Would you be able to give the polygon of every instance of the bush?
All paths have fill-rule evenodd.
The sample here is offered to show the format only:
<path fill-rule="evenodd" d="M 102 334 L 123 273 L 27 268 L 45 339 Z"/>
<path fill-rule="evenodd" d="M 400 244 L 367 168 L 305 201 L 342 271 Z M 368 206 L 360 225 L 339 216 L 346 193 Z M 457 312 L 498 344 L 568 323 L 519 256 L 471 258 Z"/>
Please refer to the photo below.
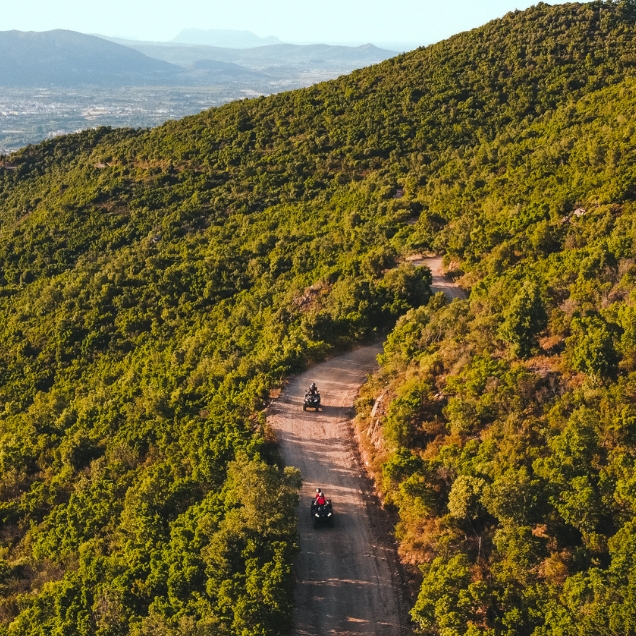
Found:
<path fill-rule="evenodd" d="M 530 281 L 524 281 L 522 287 L 513 298 L 509 307 L 503 311 L 504 321 L 499 330 L 500 337 L 511 345 L 513 355 L 524 358 L 528 357 L 537 350 L 537 335 L 547 327 L 547 316 L 544 304 L 538 286 Z"/>
<path fill-rule="evenodd" d="M 615 377 L 617 371 L 618 357 L 615 349 L 612 335 L 606 322 L 598 315 L 586 316 L 572 320 L 572 334 L 567 341 L 567 354 L 570 365 L 575 370 L 586 374 L 596 381 L 603 381 Z"/>
<path fill-rule="evenodd" d="M 415 267 L 412 263 L 403 264 L 387 273 L 381 283 L 381 290 L 386 298 L 384 308 L 391 316 L 398 316 L 409 309 L 419 307 L 427 303 L 431 295 L 432 274 L 427 267 Z"/>

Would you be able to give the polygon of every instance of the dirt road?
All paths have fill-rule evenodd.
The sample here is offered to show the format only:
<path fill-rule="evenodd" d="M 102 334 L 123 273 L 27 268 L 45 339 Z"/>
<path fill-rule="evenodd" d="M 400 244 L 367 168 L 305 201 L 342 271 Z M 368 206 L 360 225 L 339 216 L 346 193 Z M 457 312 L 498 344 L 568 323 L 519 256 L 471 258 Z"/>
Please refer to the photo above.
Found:
<path fill-rule="evenodd" d="M 382 347 L 378 345 L 359 348 L 314 367 L 293 381 L 275 404 L 270 422 L 276 430 L 286 464 L 299 467 L 304 482 L 299 513 L 300 554 L 297 564 L 295 631 L 296 635 L 359 634 L 390 636 L 400 634 L 399 585 L 394 574 L 392 549 L 372 518 L 373 512 L 365 503 L 364 492 L 370 488 L 356 458 L 350 426 L 354 399 L 367 374 L 376 367 L 375 359 Z M 311 498 L 316 487 L 321 487 L 327 496 L 333 499 L 335 524 L 333 528 L 323 527 L 313 530 L 309 509 Z M 320 389 L 324 405 L 322 412 L 302 411 L 304 390 L 314 380 Z"/>
<path fill-rule="evenodd" d="M 360 386 L 377 365 L 376 356 L 382 349 L 382 344 L 358 348 L 313 367 L 290 383 L 279 398 L 271 404 L 269 420 L 277 435 L 286 464 L 299 468 L 303 478 L 299 515 L 300 555 L 296 565 L 296 587 L 295 636 L 310 636 L 362 634 L 381 636 L 396 636 L 409 632 L 407 610 L 403 601 L 396 554 L 382 512 L 369 495 L 371 487 L 358 461 L 351 428 L 354 400 Z M 321 487 L 334 506 L 334 527 L 313 528 L 309 510 L 310 502 L 316 487 Z M 304 391 L 313 380 L 322 392 L 323 408 L 320 412 L 302 411 Z M 441 277 L 441 259 L 421 259 L 433 270 L 435 291 L 443 291 L 456 298 L 455 287 Z"/>
<path fill-rule="evenodd" d="M 466 298 L 466 293 L 455 283 L 444 276 L 441 256 L 433 257 L 418 257 L 410 259 L 413 264 L 418 265 L 427 265 L 430 269 L 433 277 L 432 288 L 434 292 L 444 291 L 449 299 L 457 298 L 462 299 Z"/>

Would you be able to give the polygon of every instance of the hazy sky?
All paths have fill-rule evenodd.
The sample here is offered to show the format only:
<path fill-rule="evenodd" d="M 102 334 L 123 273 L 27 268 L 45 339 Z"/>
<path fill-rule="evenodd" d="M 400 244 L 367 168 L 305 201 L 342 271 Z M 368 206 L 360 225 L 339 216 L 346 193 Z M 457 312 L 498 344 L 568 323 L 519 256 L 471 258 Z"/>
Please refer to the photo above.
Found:
<path fill-rule="evenodd" d="M 511 10 L 526 8 L 536 3 L 521 0 L 221 0 L 17 0 L 1 0 L 0 31 L 13 29 L 42 31 L 57 28 L 65 28 L 83 32 L 161 41 L 171 39 L 183 28 L 224 29 L 242 29 L 251 30 L 261 36 L 276 35 L 285 41 L 360 42 L 408 42 L 429 43 L 480 25 Z"/>

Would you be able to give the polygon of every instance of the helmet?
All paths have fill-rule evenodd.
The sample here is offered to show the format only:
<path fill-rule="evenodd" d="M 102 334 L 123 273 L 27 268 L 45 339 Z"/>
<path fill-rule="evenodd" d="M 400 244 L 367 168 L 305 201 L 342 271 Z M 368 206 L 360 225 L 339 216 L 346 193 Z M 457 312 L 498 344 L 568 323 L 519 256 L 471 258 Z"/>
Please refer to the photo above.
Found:
<path fill-rule="evenodd" d="M 311 387 L 312 388 L 316 388 L 316 386 L 315 382 L 312 382 Z"/>
<path fill-rule="evenodd" d="M 317 494 L 321 494 L 322 492 L 320 488 L 316 488 L 316 492 Z"/>

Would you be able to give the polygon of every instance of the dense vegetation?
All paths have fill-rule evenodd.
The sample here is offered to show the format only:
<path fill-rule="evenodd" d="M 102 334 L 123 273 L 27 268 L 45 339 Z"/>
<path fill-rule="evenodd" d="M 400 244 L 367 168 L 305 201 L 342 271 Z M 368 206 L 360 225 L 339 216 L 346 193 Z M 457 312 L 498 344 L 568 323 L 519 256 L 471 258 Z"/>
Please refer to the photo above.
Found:
<path fill-rule="evenodd" d="M 631 2 L 536 6 L 450 40 L 310 89 L 230 105 L 150 131 L 91 131 L 26 149 L 4 161 L 0 171 L 0 634 L 284 634 L 289 626 L 298 474 L 282 467 L 260 410 L 282 377 L 331 349 L 378 333 L 407 311 L 388 341 L 381 381 L 388 382 L 392 396 L 378 453 L 387 499 L 399 508 L 404 552 L 427 566 L 414 618 L 429 633 L 581 634 L 635 631 L 629 603 L 632 565 L 633 367 L 636 363 L 632 308 L 634 95 L 636 11 Z M 471 300 L 445 305 L 440 296 L 429 302 L 429 272 L 398 263 L 417 248 L 444 251 L 461 266 Z"/>
<path fill-rule="evenodd" d="M 53 166 L 62 144 L 56 143 L 24 153 L 36 173 L 50 158 L 52 166 L 41 175 L 9 182 L 7 213 L 21 216 L 4 229 L 1 327 L 2 477 L 2 615 L 9 634 L 94 633 L 104 634 L 212 633 L 261 634 L 286 633 L 292 601 L 290 567 L 295 548 L 295 507 L 298 476 L 293 469 L 280 470 L 262 415 L 255 415 L 267 400 L 268 390 L 290 371 L 334 345 L 365 337 L 428 298 L 428 273 L 401 265 L 384 276 L 381 268 L 394 262 L 391 251 L 372 251 L 395 223 L 389 206 L 375 218 L 386 223 L 386 232 L 372 235 L 340 223 L 345 210 L 364 207 L 364 195 L 352 193 L 316 207 L 283 205 L 254 213 L 229 213 L 198 198 L 210 189 L 209 177 L 170 168 L 134 180 L 125 176 L 127 168 L 94 169 L 94 143 L 100 151 L 128 135 L 102 132 L 68 140 L 76 148 L 71 166 Z"/>
<path fill-rule="evenodd" d="M 627 78 L 620 84 L 593 92 L 523 125 L 510 128 L 478 147 L 447 151 L 443 168 L 419 182 L 415 197 L 424 210 L 418 230 L 436 249 L 447 254 L 445 262 L 460 284 L 470 291 L 469 299 L 447 302 L 441 293 L 400 320 L 386 342 L 381 369 L 360 400 L 361 426 L 385 500 L 399 512 L 398 534 L 404 559 L 421 566 L 423 581 L 412 617 L 425 634 L 603 635 L 636 633 L 636 490 L 636 173 L 633 166 L 636 141 L 636 81 Z M 374 398 L 384 396 L 373 418 L 369 412 Z"/>

